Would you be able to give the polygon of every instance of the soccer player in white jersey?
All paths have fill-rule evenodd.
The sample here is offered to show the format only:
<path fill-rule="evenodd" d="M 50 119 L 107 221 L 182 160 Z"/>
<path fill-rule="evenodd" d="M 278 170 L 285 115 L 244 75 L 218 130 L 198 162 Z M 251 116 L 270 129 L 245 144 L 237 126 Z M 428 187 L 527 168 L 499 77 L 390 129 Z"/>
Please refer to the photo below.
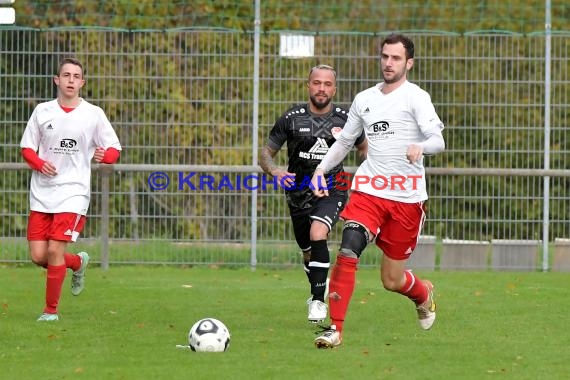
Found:
<path fill-rule="evenodd" d="M 355 284 L 355 274 L 359 257 L 369 242 L 374 241 L 383 253 L 381 261 L 381 280 L 385 289 L 401 294 L 414 302 L 421 329 L 428 330 L 433 326 L 436 314 L 432 282 L 421 279 L 406 268 L 406 262 L 414 250 L 425 218 L 424 203 L 427 197 L 423 156 L 437 153 L 446 149 L 442 133 L 444 126 L 437 114 L 428 93 L 407 80 L 407 73 L 413 67 L 414 43 L 407 37 L 400 34 L 391 34 L 382 41 L 380 62 L 384 81 L 356 95 L 349 111 L 348 119 L 341 134 L 317 167 L 312 178 L 315 196 L 328 196 L 328 190 L 318 186 L 328 171 L 344 158 L 356 139 L 364 129 L 368 142 L 368 157 L 360 166 L 352 179 L 351 194 L 341 217 L 345 221 L 341 245 L 331 275 L 329 287 L 329 303 L 331 326 L 315 339 L 314 343 L 319 348 L 331 348 L 340 345 L 342 341 L 343 326 Z"/>
<path fill-rule="evenodd" d="M 78 296 L 84 288 L 84 279 L 89 257 L 86 252 L 71 254 L 66 251 L 69 242 L 75 242 L 84 226 L 90 201 L 91 171 L 91 160 L 101 163 L 113 164 L 118 160 L 121 148 L 118 138 L 103 110 L 79 97 L 85 82 L 82 63 L 74 58 L 65 58 L 59 65 L 57 74 L 53 79 L 57 89 L 57 98 L 37 105 L 28 122 L 20 144 L 22 156 L 33 170 L 30 187 L 30 213 L 28 222 L 27 235 L 32 262 L 47 269 L 45 297 L 45 308 L 37 321 L 55 321 L 59 319 L 58 306 L 67 268 L 73 270 L 71 293 Z"/>

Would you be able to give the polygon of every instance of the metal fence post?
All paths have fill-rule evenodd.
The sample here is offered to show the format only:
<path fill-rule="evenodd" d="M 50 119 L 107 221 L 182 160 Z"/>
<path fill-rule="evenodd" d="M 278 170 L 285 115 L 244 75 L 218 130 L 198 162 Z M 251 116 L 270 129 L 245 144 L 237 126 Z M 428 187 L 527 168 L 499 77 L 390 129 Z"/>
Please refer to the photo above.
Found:
<path fill-rule="evenodd" d="M 110 177 L 114 170 L 113 165 L 99 165 L 99 171 L 101 175 L 101 226 L 100 230 L 101 246 L 101 267 L 104 271 L 109 269 L 109 222 L 110 224 L 109 211 L 110 185 Z"/>

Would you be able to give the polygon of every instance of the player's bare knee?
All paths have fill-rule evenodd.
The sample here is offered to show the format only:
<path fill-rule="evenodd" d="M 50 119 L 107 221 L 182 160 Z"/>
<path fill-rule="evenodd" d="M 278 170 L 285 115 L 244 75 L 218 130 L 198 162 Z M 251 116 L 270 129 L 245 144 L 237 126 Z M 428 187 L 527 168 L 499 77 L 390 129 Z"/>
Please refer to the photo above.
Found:
<path fill-rule="evenodd" d="M 383 287 L 387 290 L 395 292 L 401 291 L 400 290 L 403 285 L 402 282 L 402 277 L 398 274 L 395 273 L 393 274 L 382 272 L 381 275 L 381 280 Z"/>
<path fill-rule="evenodd" d="M 354 222 L 346 222 L 343 228 L 343 232 L 341 246 L 339 252 L 341 255 L 354 258 L 359 258 L 361 254 L 366 247 L 369 241 L 369 235 L 367 229 L 362 225 L 358 223 Z"/>
<path fill-rule="evenodd" d="M 55 247 L 49 246 L 47 250 L 47 256 L 50 257 L 55 257 L 59 254 L 59 250 Z"/>
<path fill-rule="evenodd" d="M 330 231 L 330 227 L 326 224 L 317 220 L 313 220 L 310 230 L 310 239 L 314 241 L 321 240 L 326 240 Z"/>
<path fill-rule="evenodd" d="M 312 230 L 310 234 L 310 239 L 313 241 L 323 240 L 327 240 L 328 236 L 328 230 L 325 231 L 320 231 L 315 233 L 314 234 Z"/>
<path fill-rule="evenodd" d="M 384 288 L 385 289 L 389 291 L 395 292 L 399 291 L 401 286 L 399 281 L 389 278 L 382 278 L 381 281 Z"/>
<path fill-rule="evenodd" d="M 47 261 L 45 257 L 35 256 L 37 255 L 32 255 L 31 258 L 32 263 L 36 265 L 41 267 L 45 267 L 47 265 Z"/>

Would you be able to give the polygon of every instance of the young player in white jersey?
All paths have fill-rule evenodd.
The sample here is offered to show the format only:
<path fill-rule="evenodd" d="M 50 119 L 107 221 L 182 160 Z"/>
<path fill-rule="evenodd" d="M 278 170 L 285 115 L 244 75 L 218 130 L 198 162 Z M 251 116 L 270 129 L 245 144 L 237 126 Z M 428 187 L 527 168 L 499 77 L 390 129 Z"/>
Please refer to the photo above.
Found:
<path fill-rule="evenodd" d="M 61 290 L 68 267 L 73 271 L 71 292 L 78 296 L 83 290 L 85 273 L 89 260 L 87 252 L 73 254 L 66 252 L 68 242 L 75 242 L 84 226 L 90 201 L 91 173 L 91 160 L 101 163 L 113 164 L 118 160 L 121 148 L 117 135 L 102 109 L 83 100 L 78 94 L 85 83 L 82 64 L 76 58 L 66 58 L 60 63 L 57 74 L 53 79 L 58 91 L 57 98 L 37 105 L 28 122 L 20 144 L 22 156 L 33 170 L 30 187 L 30 211 L 27 234 L 32 262 L 47 269 L 45 307 L 38 321 L 57 321 Z"/>
<path fill-rule="evenodd" d="M 402 294 L 414 302 L 418 316 L 420 327 L 425 330 L 430 329 L 435 321 L 435 307 L 432 282 L 421 279 L 406 268 L 406 262 L 415 248 L 425 217 L 424 202 L 427 198 L 423 156 L 437 153 L 446 149 L 442 133 L 444 126 L 436 112 L 429 94 L 407 80 L 407 72 L 413 67 L 414 43 L 408 38 L 400 34 L 393 34 L 382 40 L 380 61 L 384 81 L 358 94 L 351 105 L 347 122 L 338 140 L 329 150 L 315 171 L 312 180 L 315 196 L 328 196 L 328 190 L 318 188 L 323 176 L 347 154 L 354 140 L 364 129 L 368 142 L 368 157 L 360 166 L 352 179 L 352 191 L 347 204 L 340 217 L 345 220 L 341 245 L 331 276 L 329 287 L 329 303 L 331 326 L 315 339 L 314 343 L 319 348 L 331 348 L 340 345 L 342 341 L 343 326 L 355 284 L 355 274 L 360 256 L 368 243 L 374 241 L 383 253 L 381 263 L 381 280 L 385 289 Z"/>

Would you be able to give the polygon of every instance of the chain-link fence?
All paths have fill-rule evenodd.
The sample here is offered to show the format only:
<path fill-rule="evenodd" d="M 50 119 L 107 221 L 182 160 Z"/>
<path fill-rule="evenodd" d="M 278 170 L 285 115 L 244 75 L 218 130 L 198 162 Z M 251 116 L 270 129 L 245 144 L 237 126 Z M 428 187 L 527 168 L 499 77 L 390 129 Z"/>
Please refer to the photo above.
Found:
<path fill-rule="evenodd" d="M 339 76 L 336 102 L 348 106 L 356 93 L 380 81 L 377 44 L 382 34 L 350 33 L 322 33 L 310 36 L 315 46 L 312 56 L 301 58 L 283 57 L 283 32 L 260 33 L 259 54 L 255 55 L 255 34 L 240 31 L 203 29 L 131 31 L 112 29 L 61 28 L 43 30 L 13 27 L 0 29 L 0 114 L 1 130 L 0 153 L 6 169 L 21 161 L 18 145 L 27 120 L 36 103 L 55 97 L 51 79 L 60 58 L 72 54 L 85 62 L 87 83 L 82 96 L 105 109 L 125 148 L 120 162 L 105 188 L 97 171 L 94 178 L 93 201 L 82 245 L 110 244 L 110 262 L 210 263 L 251 264 L 253 243 L 256 263 L 285 265 L 299 262 L 283 194 L 266 179 L 266 187 L 253 191 L 251 174 L 262 176 L 252 164 L 276 118 L 292 104 L 306 101 L 306 79 L 309 68 L 320 62 L 336 66 Z M 565 133 L 570 119 L 570 54 L 568 34 L 523 34 L 488 32 L 460 34 L 409 31 L 416 44 L 416 62 L 409 78 L 431 93 L 434 104 L 446 126 L 447 152 L 428 159 L 429 212 L 424 234 L 439 238 L 470 241 L 520 240 L 553 242 L 570 236 L 570 226 L 566 196 L 569 143 Z M 3 170 L 2 174 L 0 234 L 4 240 L 0 261 L 26 261 L 25 237 L 29 170 Z M 168 176 L 169 186 L 159 191 L 149 186 L 149 176 Z M 371 250 L 364 263 L 376 263 L 377 253 Z M 345 164 L 355 166 L 355 157 L 351 156 Z M 284 164 L 286 153 L 281 152 L 278 159 Z M 102 202 L 109 193 L 109 208 Z M 333 234 L 333 242 L 339 237 L 337 228 Z M 99 240 L 108 233 L 110 241 Z"/>

